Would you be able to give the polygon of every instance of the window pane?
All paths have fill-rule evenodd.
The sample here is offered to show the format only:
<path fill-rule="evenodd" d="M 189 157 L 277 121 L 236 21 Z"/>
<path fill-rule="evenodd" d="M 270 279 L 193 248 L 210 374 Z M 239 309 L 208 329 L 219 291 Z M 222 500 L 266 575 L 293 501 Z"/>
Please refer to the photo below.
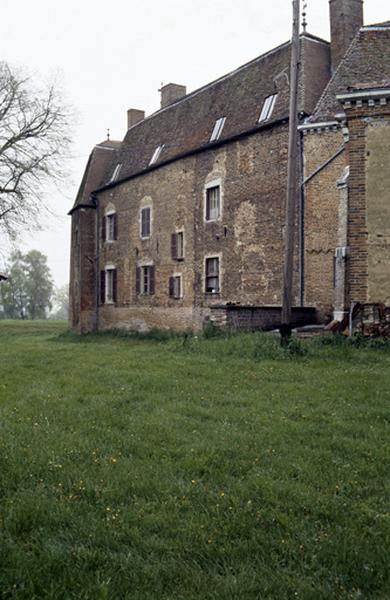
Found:
<path fill-rule="evenodd" d="M 109 241 L 113 241 L 114 239 L 114 221 L 115 217 L 114 214 L 113 214 L 106 216 L 106 240 Z"/>
<path fill-rule="evenodd" d="M 210 138 L 210 142 L 218 140 L 222 132 L 226 119 L 226 117 L 222 117 L 217 120 L 214 126 L 213 131 Z"/>
<path fill-rule="evenodd" d="M 206 220 L 217 220 L 220 215 L 220 187 L 218 186 L 206 189 Z"/>
<path fill-rule="evenodd" d="M 209 293 L 215 293 L 219 292 L 219 258 L 215 257 L 206 259 L 206 282 L 205 280 L 206 287 L 205 291 Z"/>
<path fill-rule="evenodd" d="M 144 237 L 148 237 L 150 234 L 150 225 L 151 209 L 149 208 L 143 208 L 141 212 L 141 236 Z"/>
<path fill-rule="evenodd" d="M 112 269 L 108 269 L 110 270 L 106 270 L 106 286 L 105 284 L 106 290 L 106 302 L 112 302 L 114 298 L 113 289 L 113 282 L 114 278 L 113 276 L 114 274 Z"/>
<path fill-rule="evenodd" d="M 273 111 L 277 96 L 277 94 L 269 96 L 265 99 L 259 119 L 259 123 L 260 122 L 267 120 L 271 117 Z"/>
<path fill-rule="evenodd" d="M 176 298 L 180 298 L 181 296 L 181 279 L 179 276 L 175 276 L 177 277 L 174 277 L 174 297 Z"/>
<path fill-rule="evenodd" d="M 177 243 L 176 252 L 177 258 L 183 258 L 184 254 L 184 237 L 183 232 L 179 232 L 178 234 L 177 232 L 176 243 Z"/>

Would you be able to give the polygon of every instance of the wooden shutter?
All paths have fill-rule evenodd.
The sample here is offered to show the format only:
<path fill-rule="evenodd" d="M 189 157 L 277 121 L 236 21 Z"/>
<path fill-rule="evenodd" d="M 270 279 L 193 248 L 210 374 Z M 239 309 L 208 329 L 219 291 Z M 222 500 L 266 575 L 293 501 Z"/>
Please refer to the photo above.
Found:
<path fill-rule="evenodd" d="M 102 219 L 101 234 L 101 238 L 102 242 L 105 242 L 106 240 L 106 218 L 104 215 Z"/>
<path fill-rule="evenodd" d="M 169 297 L 173 298 L 174 296 L 174 277 L 170 277 L 169 280 Z"/>
<path fill-rule="evenodd" d="M 117 222 L 117 215 L 116 212 L 113 216 L 113 239 L 116 240 L 118 239 Z"/>
<path fill-rule="evenodd" d="M 155 268 L 154 266 L 150 266 L 149 269 L 150 283 L 149 288 L 149 292 L 152 296 L 155 292 Z"/>
<path fill-rule="evenodd" d="M 141 269 L 140 267 L 136 267 L 136 294 L 140 294 L 141 289 Z"/>
<path fill-rule="evenodd" d="M 177 259 L 177 234 L 175 233 L 174 232 L 171 236 L 171 255 L 172 259 Z"/>
<path fill-rule="evenodd" d="M 117 271 L 115 268 L 113 271 L 113 280 L 112 295 L 112 299 L 115 304 L 117 300 Z"/>
<path fill-rule="evenodd" d="M 103 305 L 105 301 L 105 275 L 106 275 L 104 270 L 103 269 L 100 273 L 100 300 Z"/>

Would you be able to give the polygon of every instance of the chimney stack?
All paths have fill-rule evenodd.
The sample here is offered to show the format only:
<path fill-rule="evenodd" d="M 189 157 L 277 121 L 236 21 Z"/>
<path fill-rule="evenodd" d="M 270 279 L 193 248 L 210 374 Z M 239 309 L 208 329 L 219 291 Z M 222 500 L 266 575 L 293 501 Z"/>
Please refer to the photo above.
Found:
<path fill-rule="evenodd" d="M 359 30 L 363 25 L 363 0 L 329 0 L 330 10 L 331 46 L 331 67 L 332 73 L 334 73 L 347 50 L 351 42 Z"/>
<path fill-rule="evenodd" d="M 181 85 L 172 83 L 170 83 L 161 87 L 160 91 L 161 93 L 161 109 L 173 103 L 177 100 L 185 96 L 186 94 L 186 86 Z"/>
<path fill-rule="evenodd" d="M 127 128 L 129 129 L 133 126 L 145 119 L 145 113 L 143 110 L 133 109 L 129 109 L 127 112 Z"/>

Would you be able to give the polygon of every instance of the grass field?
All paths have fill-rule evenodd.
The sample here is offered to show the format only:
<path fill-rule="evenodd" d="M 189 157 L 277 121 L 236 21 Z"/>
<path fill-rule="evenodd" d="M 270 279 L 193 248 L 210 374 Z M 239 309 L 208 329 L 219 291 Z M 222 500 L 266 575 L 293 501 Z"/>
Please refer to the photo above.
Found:
<path fill-rule="evenodd" d="M 65 324 L 45 322 L 0 322 L 0 599 L 221 600 L 304 600 L 390 599 L 389 557 L 390 551 L 389 486 L 390 346 L 355 346 L 342 340 L 329 344 L 314 340 L 295 345 L 290 351 L 281 351 L 275 338 L 254 334 L 204 338 L 149 336 L 92 335 L 81 338 L 65 333 Z"/>

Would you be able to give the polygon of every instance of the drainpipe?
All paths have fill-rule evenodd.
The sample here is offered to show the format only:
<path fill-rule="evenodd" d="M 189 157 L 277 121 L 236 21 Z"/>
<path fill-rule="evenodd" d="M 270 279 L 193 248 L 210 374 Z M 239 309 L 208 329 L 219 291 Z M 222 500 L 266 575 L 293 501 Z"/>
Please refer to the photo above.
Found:
<path fill-rule="evenodd" d="M 94 326 L 95 331 L 99 331 L 100 321 L 100 316 L 99 311 L 100 307 L 99 302 L 99 275 L 100 271 L 99 256 L 99 239 L 100 223 L 99 214 L 98 199 L 96 194 L 92 194 L 93 203 L 94 203 L 96 212 L 95 225 L 95 262 L 94 260 L 95 268 L 95 328 Z"/>
<path fill-rule="evenodd" d="M 299 155 L 300 158 L 299 163 L 299 179 L 300 183 L 299 210 L 300 217 L 299 230 L 299 267 L 300 289 L 300 306 L 304 307 L 305 283 L 305 187 L 303 183 L 304 177 L 304 154 L 303 135 L 301 130 L 299 133 L 299 146 L 300 150 Z"/>

